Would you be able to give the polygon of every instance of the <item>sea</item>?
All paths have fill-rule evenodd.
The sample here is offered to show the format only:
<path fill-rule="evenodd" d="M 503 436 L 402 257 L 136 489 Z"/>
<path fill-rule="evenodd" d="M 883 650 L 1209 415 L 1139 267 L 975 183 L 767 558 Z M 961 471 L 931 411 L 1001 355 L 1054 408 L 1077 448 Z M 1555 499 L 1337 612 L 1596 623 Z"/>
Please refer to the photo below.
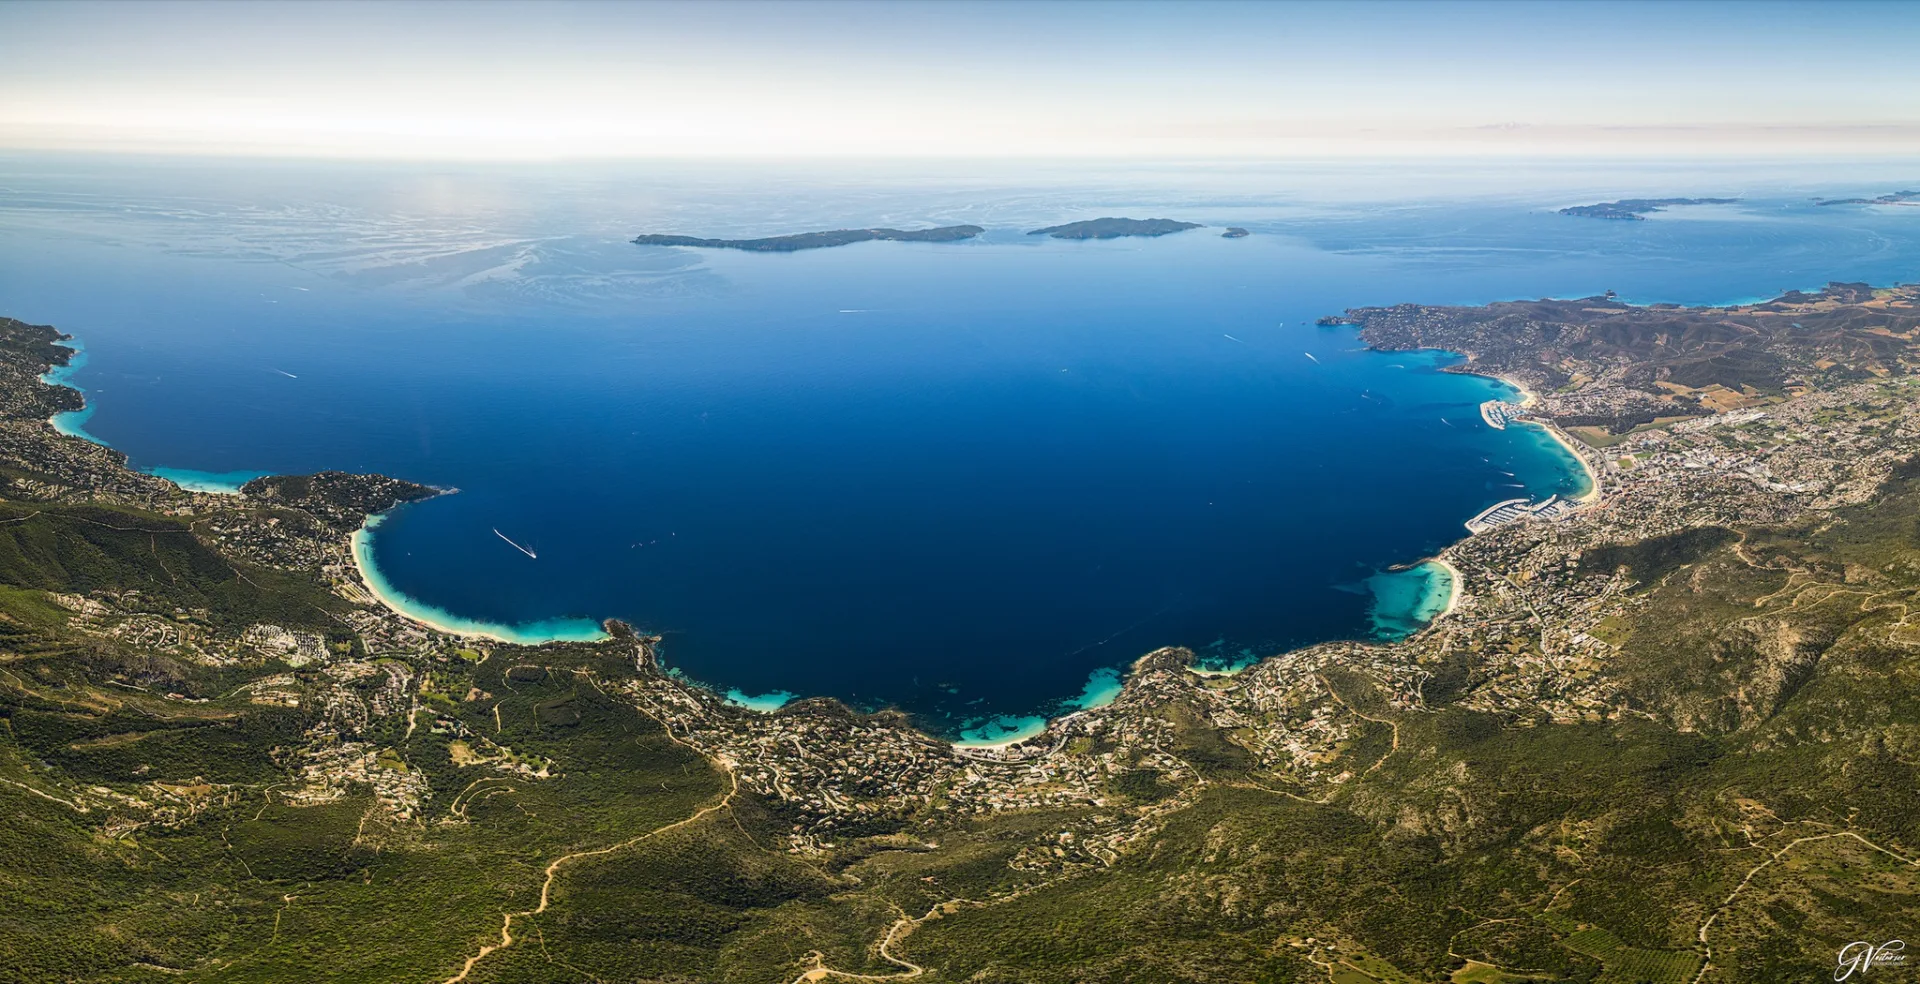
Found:
<path fill-rule="evenodd" d="M 215 492 L 265 473 L 375 472 L 458 491 L 387 513 L 354 539 L 369 580 L 399 608 L 442 625 L 513 641 L 594 638 L 609 617 L 656 635 L 671 670 L 760 710 L 800 697 L 831 696 L 861 709 L 898 708 L 945 737 L 985 743 L 1033 732 L 1047 717 L 1110 700 L 1130 663 L 1160 646 L 1188 646 L 1203 666 L 1224 670 L 1316 641 L 1403 638 L 1439 614 L 1451 586 L 1429 557 L 1467 534 L 1461 522 L 1494 501 L 1584 492 L 1585 472 L 1538 427 L 1488 428 L 1477 405 L 1518 395 L 1498 379 L 1446 372 L 1456 353 L 1369 351 L 1352 328 L 1315 323 L 1353 306 L 1589 296 L 1611 290 L 1631 302 L 1724 303 L 1837 281 L 1911 281 L 1920 255 L 1920 207 L 1815 204 L 1818 197 L 1876 196 L 1920 183 L 1915 163 L 1323 162 L 1280 163 L 646 162 L 485 165 L 17 155 L 0 158 L 0 314 L 71 332 L 81 353 L 55 377 L 85 391 L 88 407 L 58 424 L 127 453 L 134 466 Z M 989 230 L 965 243 L 872 243 L 777 254 L 632 245 L 641 232 L 741 238 L 828 229 L 965 224 Z M 1101 215 L 1182 219 L 1207 227 L 1164 237 L 1062 242 L 1027 230 Z M 1561 216 L 1557 208 L 1627 197 L 1739 196 L 1737 205 L 1675 207 L 1634 223 Z"/>

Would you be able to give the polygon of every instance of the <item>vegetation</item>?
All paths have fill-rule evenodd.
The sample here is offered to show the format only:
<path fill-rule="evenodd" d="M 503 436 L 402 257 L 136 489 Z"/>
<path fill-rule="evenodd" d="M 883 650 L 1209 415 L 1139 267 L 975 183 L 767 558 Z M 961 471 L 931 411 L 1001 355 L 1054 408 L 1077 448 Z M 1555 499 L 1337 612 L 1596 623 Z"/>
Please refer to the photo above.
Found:
<path fill-rule="evenodd" d="M 1617 220 L 1643 221 L 1646 214 L 1661 211 L 1668 207 L 1710 204 L 1730 204 L 1738 202 L 1738 198 L 1666 198 L 1662 199 L 1628 199 L 1591 205 L 1569 207 L 1558 210 L 1561 215 Z"/>
<path fill-rule="evenodd" d="M 478 662 L 454 653 L 436 673 L 435 692 L 488 691 L 498 702 L 449 699 L 435 707 L 489 743 L 550 763 L 554 778 L 535 781 L 453 756 L 454 736 L 421 727 L 378 752 L 380 767 L 416 769 L 433 785 L 429 816 L 396 822 L 363 793 L 303 806 L 274 793 L 298 781 L 287 753 L 316 714 L 222 697 L 194 705 L 101 683 L 113 660 L 79 655 L 48 592 L 139 585 L 159 604 L 204 604 L 211 624 L 240 624 L 265 601 L 159 516 L 56 509 L 4 528 L 8 656 L 0 673 L 0 796 L 14 821 L 0 828 L 5 857 L 34 861 L 0 867 L 0 946 L 9 980 L 160 980 L 169 968 L 202 980 L 443 980 L 498 932 L 502 913 L 535 910 L 548 865 L 574 851 L 602 851 L 556 870 L 549 907 L 514 924 L 544 945 L 510 948 L 478 965 L 469 980 L 788 980 L 809 965 L 880 975 L 900 970 L 875 948 L 897 920 L 970 899 L 913 925 L 888 953 L 929 969 L 926 980 L 1052 982 L 1430 980 L 1690 981 L 1700 966 L 1699 925 L 1713 915 L 1714 980 L 1801 979 L 1862 927 L 1916 925 L 1920 870 L 1864 843 L 1907 852 L 1920 841 L 1915 771 L 1900 752 L 1920 731 L 1914 657 L 1873 640 L 1902 615 L 1859 606 L 1864 594 L 1920 590 L 1920 477 L 1905 475 L 1880 500 L 1818 530 L 1694 531 L 1596 555 L 1593 564 L 1626 567 L 1651 593 L 1623 651 L 1622 678 L 1654 719 L 1547 725 L 1445 705 L 1397 718 L 1399 752 L 1380 736 L 1346 753 L 1380 767 L 1324 804 L 1264 788 L 1245 750 L 1172 707 L 1173 745 L 1207 777 L 1144 846 L 1106 866 L 1049 878 L 1022 873 L 1009 861 L 1064 817 L 1035 810 L 961 822 L 920 821 L 905 835 L 847 844 L 822 862 L 781 851 L 779 815 L 597 683 L 631 671 L 593 647 L 497 648 Z M 1733 630 L 1732 613 L 1758 613 L 1819 641 L 1813 663 L 1749 708 L 1776 653 Z M 134 811 L 75 811 L 56 791 L 94 785 L 135 791 L 156 782 L 179 792 L 174 819 L 121 830 Z M 1786 573 L 1742 560 L 1741 552 L 1802 570 L 1888 570 L 1841 604 L 1823 603 L 1812 580 L 1783 604 Z M 1121 773 L 1113 794 L 1137 805 L 1169 804 L 1176 790 L 1151 768 Z M 1330 680 L 1364 714 L 1392 714 L 1356 672 Z M 1790 840 L 1774 831 L 1860 834 L 1802 843 L 1736 893 L 1742 879 Z M 56 565 L 33 545 L 57 535 L 78 538 Z"/>
<path fill-rule="evenodd" d="M 1136 236 L 1154 237 L 1201 227 L 1201 224 L 1165 219 L 1136 219 L 1107 217 L 1047 227 L 1030 231 L 1028 235 L 1043 235 L 1059 239 L 1103 239 Z"/>
<path fill-rule="evenodd" d="M 636 237 L 632 242 L 643 245 L 733 249 L 764 252 L 785 252 L 838 246 L 867 241 L 949 242 L 973 238 L 986 230 L 969 224 L 921 230 L 903 230 L 887 228 L 834 230 L 741 240 L 712 239 L 675 235 L 646 234 Z"/>

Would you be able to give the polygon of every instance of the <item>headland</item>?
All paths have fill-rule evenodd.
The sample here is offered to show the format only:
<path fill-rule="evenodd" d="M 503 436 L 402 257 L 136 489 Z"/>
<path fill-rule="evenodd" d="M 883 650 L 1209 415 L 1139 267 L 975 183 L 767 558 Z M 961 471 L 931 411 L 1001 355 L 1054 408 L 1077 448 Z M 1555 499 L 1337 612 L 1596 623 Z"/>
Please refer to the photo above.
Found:
<path fill-rule="evenodd" d="M 1659 212 L 1669 207 L 1682 206 L 1731 204 L 1739 202 L 1739 198 L 1662 198 L 1658 199 L 1629 199 L 1560 209 L 1558 214 L 1572 216 L 1611 220 L 1644 221 L 1647 214 Z"/>
<path fill-rule="evenodd" d="M 1031 230 L 1029 236 L 1046 236 L 1058 239 L 1106 239 L 1126 237 L 1156 237 L 1202 227 L 1199 223 L 1186 222 L 1161 218 L 1143 220 L 1117 217 L 1104 217 L 1097 219 L 1080 221 Z"/>
<path fill-rule="evenodd" d="M 1821 206 L 1846 205 L 1920 205 L 1920 191 L 1912 190 L 1903 190 L 1871 198 L 1849 198 L 1816 200 L 1815 204 Z"/>
<path fill-rule="evenodd" d="M 888 228 L 848 229 L 802 233 L 752 239 L 716 239 L 677 235 L 643 234 L 632 240 L 633 244 L 699 248 L 730 249 L 757 252 L 784 252 L 833 247 L 871 241 L 920 242 L 953 242 L 973 238 L 985 231 L 981 226 L 957 225 L 920 230 L 903 230 Z"/>

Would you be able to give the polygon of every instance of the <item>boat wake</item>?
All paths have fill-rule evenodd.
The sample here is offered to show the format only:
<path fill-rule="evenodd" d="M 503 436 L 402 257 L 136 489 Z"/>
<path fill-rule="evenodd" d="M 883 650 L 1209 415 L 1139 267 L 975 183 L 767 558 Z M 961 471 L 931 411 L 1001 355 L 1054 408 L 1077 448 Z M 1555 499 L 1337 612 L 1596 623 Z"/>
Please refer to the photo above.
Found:
<path fill-rule="evenodd" d="M 507 537 L 496 528 L 492 531 L 504 541 L 530 558 L 537 559 L 537 554 L 532 550 L 521 545 Z"/>

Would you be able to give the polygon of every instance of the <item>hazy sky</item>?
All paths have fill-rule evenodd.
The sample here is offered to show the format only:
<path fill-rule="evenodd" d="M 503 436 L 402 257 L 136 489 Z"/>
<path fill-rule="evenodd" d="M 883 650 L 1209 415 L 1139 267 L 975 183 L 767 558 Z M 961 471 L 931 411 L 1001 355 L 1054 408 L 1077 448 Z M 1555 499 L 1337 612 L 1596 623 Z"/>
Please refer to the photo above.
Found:
<path fill-rule="evenodd" d="M 1920 4 L 1396 3 L 746 3 L 121 4 L 0 2 L 0 147 L 373 157 L 536 159 L 561 157 L 1030 156 L 1253 157 L 1433 154 L 1920 154 Z"/>

